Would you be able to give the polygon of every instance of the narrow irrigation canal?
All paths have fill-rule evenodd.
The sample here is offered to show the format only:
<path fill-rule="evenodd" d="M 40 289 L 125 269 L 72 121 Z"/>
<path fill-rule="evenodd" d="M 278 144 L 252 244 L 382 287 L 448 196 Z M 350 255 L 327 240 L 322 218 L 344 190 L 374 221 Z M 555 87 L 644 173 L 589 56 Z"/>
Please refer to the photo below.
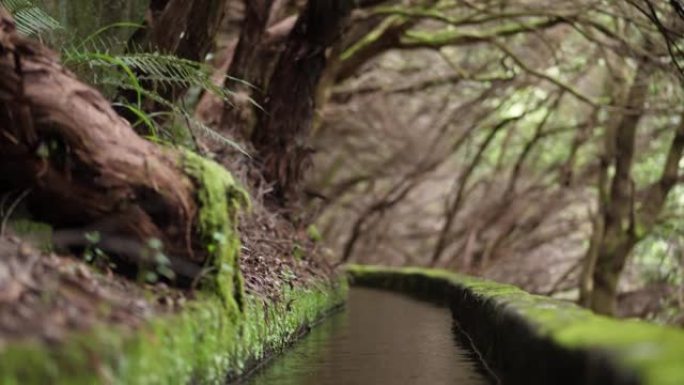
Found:
<path fill-rule="evenodd" d="M 401 385 L 405 384 L 456 385 L 483 385 L 487 383 L 478 372 L 466 349 L 458 345 L 452 331 L 452 319 L 449 310 L 394 293 L 354 287 L 351 291 L 347 309 L 325 321 L 283 355 L 271 362 L 244 382 L 250 385 Z"/>

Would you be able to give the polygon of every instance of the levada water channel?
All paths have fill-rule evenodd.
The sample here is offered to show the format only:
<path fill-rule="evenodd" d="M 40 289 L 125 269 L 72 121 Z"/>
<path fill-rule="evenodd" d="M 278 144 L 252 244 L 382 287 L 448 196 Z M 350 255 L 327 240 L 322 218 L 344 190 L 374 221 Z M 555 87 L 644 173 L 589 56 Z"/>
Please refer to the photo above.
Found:
<path fill-rule="evenodd" d="M 241 383 L 251 385 L 406 385 L 412 384 L 439 385 L 483 385 L 488 383 L 469 351 L 459 344 L 453 331 L 452 318 L 448 309 L 394 293 L 362 288 L 352 288 L 346 309 L 331 317 L 313 329 L 310 333 L 281 356 L 259 369 Z"/>

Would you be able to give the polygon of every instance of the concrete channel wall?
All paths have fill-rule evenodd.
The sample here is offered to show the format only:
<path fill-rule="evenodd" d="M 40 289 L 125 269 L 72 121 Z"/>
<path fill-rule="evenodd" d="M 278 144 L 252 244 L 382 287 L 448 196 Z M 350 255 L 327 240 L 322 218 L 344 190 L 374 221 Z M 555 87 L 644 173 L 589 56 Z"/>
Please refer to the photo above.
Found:
<path fill-rule="evenodd" d="M 515 287 L 451 273 L 445 271 L 415 268 L 391 268 L 353 265 L 346 267 L 352 284 L 404 292 L 421 298 L 440 302 L 451 307 L 455 322 L 485 362 L 485 366 L 494 373 L 493 382 L 508 385 L 684 385 L 684 331 L 634 320 L 622 321 L 596 315 L 571 303 L 529 294 Z"/>

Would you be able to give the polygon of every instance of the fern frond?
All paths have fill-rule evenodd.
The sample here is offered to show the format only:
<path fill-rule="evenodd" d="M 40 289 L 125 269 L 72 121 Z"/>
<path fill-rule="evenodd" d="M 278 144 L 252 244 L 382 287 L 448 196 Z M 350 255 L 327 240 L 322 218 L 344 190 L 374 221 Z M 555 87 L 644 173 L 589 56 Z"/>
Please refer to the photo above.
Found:
<path fill-rule="evenodd" d="M 214 83 L 210 69 L 201 63 L 176 57 L 171 55 L 165 55 L 157 53 L 137 53 L 111 54 L 107 43 L 99 39 L 93 39 L 93 43 L 89 45 L 86 49 L 73 47 L 65 49 L 64 56 L 67 63 L 82 64 L 92 67 L 108 67 L 124 65 L 137 75 L 139 80 L 149 80 L 159 85 L 172 87 L 181 85 L 188 88 L 197 87 L 212 93 L 226 101 L 230 100 L 232 92 Z"/>
<path fill-rule="evenodd" d="M 241 153 L 249 158 L 252 156 L 241 146 L 236 142 L 229 139 L 215 130 L 198 120 L 191 116 L 190 116 L 188 122 L 191 130 L 199 136 L 210 140 L 217 143 L 231 147 L 235 149 Z"/>
<path fill-rule="evenodd" d="M 112 40 L 117 42 L 116 46 L 122 47 L 127 44 L 116 39 L 114 39 L 103 37 L 105 34 L 114 29 L 137 29 L 144 28 L 144 25 L 139 23 L 127 22 L 118 22 L 107 25 L 99 29 L 82 39 L 77 45 L 73 45 L 75 49 L 82 49 L 86 47 L 94 42 L 107 40 L 111 42 Z"/>
<path fill-rule="evenodd" d="M 22 34 L 29 36 L 36 36 L 46 32 L 54 31 L 62 28 L 61 24 L 51 16 L 40 8 L 36 6 L 29 0 L 1 0 L 0 3 L 13 15 L 17 29 Z"/>
<path fill-rule="evenodd" d="M 113 103 L 112 105 L 116 107 L 120 107 L 125 109 L 129 111 L 138 117 L 138 122 L 136 122 L 132 125 L 134 128 L 141 124 L 147 126 L 153 138 L 157 138 L 159 135 L 157 126 L 154 120 L 154 117 L 146 113 L 142 110 L 136 106 L 129 103 Z"/>
<path fill-rule="evenodd" d="M 248 157 L 252 156 L 236 142 L 226 137 L 197 119 L 184 109 L 160 96 L 159 94 L 146 90 L 141 90 L 127 83 L 118 83 L 116 84 L 109 84 L 123 89 L 141 92 L 144 97 L 150 99 L 169 110 L 172 115 L 176 118 L 186 122 L 188 128 L 196 135 L 233 148 Z M 142 123 L 148 124 L 143 121 Z"/>

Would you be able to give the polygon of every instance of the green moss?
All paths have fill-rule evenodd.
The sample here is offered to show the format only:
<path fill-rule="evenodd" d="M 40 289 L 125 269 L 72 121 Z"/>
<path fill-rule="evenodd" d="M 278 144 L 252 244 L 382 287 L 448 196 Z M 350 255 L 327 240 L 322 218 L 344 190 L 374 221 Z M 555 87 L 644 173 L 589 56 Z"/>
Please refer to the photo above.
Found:
<path fill-rule="evenodd" d="M 310 240 L 316 243 L 320 243 L 323 241 L 323 237 L 318 228 L 316 225 L 312 224 L 307 229 L 307 234 Z"/>
<path fill-rule="evenodd" d="M 621 358 L 628 365 L 637 369 L 646 384 L 681 384 L 684 379 L 684 333 L 678 330 L 638 321 L 627 321 L 619 322 L 609 319 L 593 316 L 588 316 L 581 320 L 566 324 L 561 327 L 550 328 L 549 332 L 553 335 L 554 339 L 566 346 L 575 347 L 581 347 L 588 346 L 605 348 Z"/>
<path fill-rule="evenodd" d="M 227 378 L 243 374 L 251 363 L 264 358 L 267 353 L 281 349 L 296 336 L 301 327 L 311 325 L 326 312 L 342 303 L 346 294 L 346 285 L 339 285 L 295 290 L 285 293 L 283 300 L 276 305 L 263 303 L 259 298 L 247 297 L 244 316 L 237 320 L 215 295 L 191 303 L 182 313 L 156 319 L 138 331 L 102 327 L 89 333 L 71 336 L 64 344 L 49 347 L 37 342 L 8 345 L 0 349 L 0 385 L 60 384 L 79 385 L 107 384 L 174 385 L 199 384 L 223 384 Z"/>
<path fill-rule="evenodd" d="M 619 320 L 596 315 L 571 303 L 529 294 L 514 286 L 506 285 L 438 270 L 415 268 L 390 268 L 354 265 L 347 268 L 353 279 L 376 285 L 411 291 L 419 288 L 410 286 L 418 277 L 434 283 L 431 295 L 435 297 L 466 293 L 479 299 L 480 306 L 488 305 L 499 313 L 507 312 L 519 316 L 542 338 L 547 338 L 558 347 L 572 351 L 601 351 L 613 358 L 619 367 L 633 369 L 645 385 L 680 385 L 684 379 L 684 332 L 676 329 L 633 320 Z M 489 330 L 493 335 L 497 330 Z M 433 298 L 441 301 L 446 298 Z M 424 281 L 420 287 L 426 287 Z"/>
<path fill-rule="evenodd" d="M 387 30 L 395 26 L 399 25 L 407 19 L 401 16 L 389 16 L 381 24 L 368 34 L 341 54 L 341 60 L 344 61 L 349 60 L 364 49 L 370 46 L 382 37 Z"/>
<path fill-rule="evenodd" d="M 240 186 L 226 169 L 214 162 L 186 150 L 183 160 L 183 166 L 187 173 L 195 180 L 197 188 L 197 199 L 200 207 L 197 217 L 197 227 L 200 233 L 200 238 L 208 250 L 212 273 L 206 286 L 220 295 L 228 307 L 238 310 L 243 310 L 243 286 L 238 264 L 239 242 L 239 237 L 236 230 L 237 216 L 240 209 L 250 206 L 248 193 Z"/>
<path fill-rule="evenodd" d="M 471 31 L 449 27 L 439 30 L 432 30 L 428 31 L 417 29 L 413 29 L 406 32 L 401 39 L 401 44 L 409 46 L 417 46 L 438 48 L 457 44 L 464 41 L 486 41 L 493 38 L 514 35 L 532 30 L 536 28 L 542 28 L 549 23 L 546 19 L 525 24 L 517 23 L 504 23 L 494 28 L 490 28 L 477 31 Z"/>

